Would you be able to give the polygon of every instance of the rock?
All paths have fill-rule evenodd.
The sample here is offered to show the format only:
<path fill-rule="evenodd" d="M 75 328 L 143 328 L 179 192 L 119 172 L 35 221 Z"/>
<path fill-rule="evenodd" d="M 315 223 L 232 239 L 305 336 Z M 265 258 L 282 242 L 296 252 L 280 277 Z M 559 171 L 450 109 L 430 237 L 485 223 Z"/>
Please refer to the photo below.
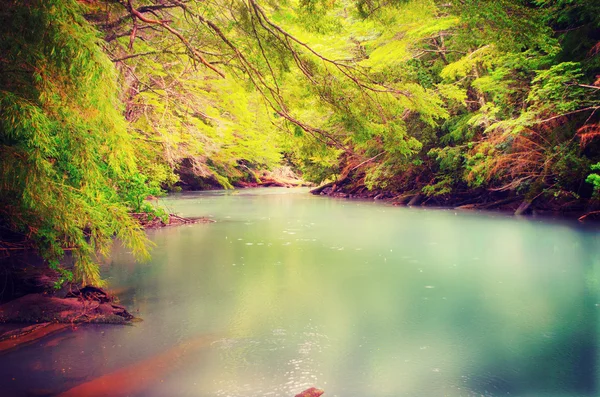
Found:
<path fill-rule="evenodd" d="M 317 397 L 321 396 L 324 392 L 323 390 L 318 389 L 314 387 L 312 387 L 296 395 L 295 397 Z"/>
<path fill-rule="evenodd" d="M 0 306 L 0 323 L 40 323 L 44 322 L 61 323 L 100 323 L 123 324 L 129 323 L 134 317 L 126 309 L 110 302 L 89 301 L 78 298 L 60 298 L 43 294 L 29 294 Z"/>
<path fill-rule="evenodd" d="M 178 186 L 184 191 L 193 191 L 215 189 L 223 189 L 223 187 L 202 161 L 194 158 L 185 158 L 181 160 L 177 172 L 180 180 L 175 184 Z"/>

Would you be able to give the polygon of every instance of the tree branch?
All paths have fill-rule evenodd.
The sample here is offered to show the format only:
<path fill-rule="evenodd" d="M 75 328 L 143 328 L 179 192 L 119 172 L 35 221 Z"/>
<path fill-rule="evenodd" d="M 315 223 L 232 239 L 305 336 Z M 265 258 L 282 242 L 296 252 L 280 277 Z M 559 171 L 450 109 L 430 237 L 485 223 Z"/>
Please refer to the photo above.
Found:
<path fill-rule="evenodd" d="M 162 54 L 167 54 L 182 55 L 187 53 L 185 52 L 177 52 L 166 50 L 162 50 L 164 51 L 150 51 L 142 53 L 131 54 L 118 58 L 114 58 L 110 60 L 113 62 L 121 62 L 130 59 L 149 55 Z"/>
<path fill-rule="evenodd" d="M 181 41 L 191 54 L 193 58 L 198 60 L 207 67 L 225 79 L 225 74 L 215 67 L 208 62 L 194 47 L 180 32 L 173 28 L 165 21 L 152 19 L 148 18 L 132 6 L 132 0 L 128 0 L 128 8 L 131 14 L 136 18 L 146 23 L 151 24 L 159 25 L 160 26 L 174 35 Z M 182 4 L 184 3 L 178 2 Z"/>

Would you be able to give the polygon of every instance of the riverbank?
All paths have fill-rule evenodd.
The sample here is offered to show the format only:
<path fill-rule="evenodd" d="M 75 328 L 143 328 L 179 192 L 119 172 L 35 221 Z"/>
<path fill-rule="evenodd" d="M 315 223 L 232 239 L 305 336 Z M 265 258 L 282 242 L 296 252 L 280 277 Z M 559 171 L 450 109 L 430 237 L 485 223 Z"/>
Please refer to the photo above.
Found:
<path fill-rule="evenodd" d="M 504 191 L 493 191 L 481 189 L 432 196 L 428 196 L 419 191 L 399 191 L 380 189 L 369 190 L 365 185 L 357 184 L 348 179 L 325 184 L 311 190 L 311 194 L 327 196 L 336 198 L 355 199 L 380 200 L 396 206 L 447 208 L 462 210 L 472 210 L 495 211 L 517 215 L 529 216 L 534 215 L 557 216 L 585 221 L 600 221 L 600 207 L 597 202 L 583 199 L 548 198 L 541 194 L 531 197 Z"/>
<path fill-rule="evenodd" d="M 53 334 L 63 332 L 82 324 L 103 324 L 126 325 L 137 319 L 124 307 L 117 304 L 118 300 L 115 296 L 98 288 L 90 287 L 83 288 L 67 291 L 62 290 L 54 291 L 49 288 L 39 293 L 31 293 L 9 301 L 0 306 L 0 355 L 4 354 L 36 342 Z"/>
<path fill-rule="evenodd" d="M 4 284 L 0 291 L 0 354 L 34 342 L 51 334 L 65 330 L 70 326 L 87 323 L 125 325 L 137 320 L 126 308 L 118 304 L 118 297 L 110 291 L 100 288 L 69 283 L 56 288 L 60 275 L 57 271 L 50 268 L 34 253 L 26 239 L 18 239 L 1 248 L 5 255 L 12 256 L 3 258 Z M 162 218 L 144 213 L 133 213 L 132 216 L 146 229 L 151 229 L 199 223 L 211 223 L 215 221 L 204 217 L 187 218 L 172 214 Z M 66 258 L 64 265 L 69 268 L 70 259 Z"/>
<path fill-rule="evenodd" d="M 183 191 L 195 191 L 229 189 L 234 188 L 238 189 L 268 187 L 310 187 L 315 184 L 305 181 L 288 166 L 284 166 L 271 170 L 264 170 L 252 169 L 246 165 L 241 164 L 236 167 L 237 176 L 228 178 L 219 178 L 215 175 L 199 175 L 197 168 L 191 160 L 188 159 L 183 161 L 181 167 L 177 170 L 177 174 L 179 181 L 173 186 L 177 189 L 167 189 L 172 192 Z"/>

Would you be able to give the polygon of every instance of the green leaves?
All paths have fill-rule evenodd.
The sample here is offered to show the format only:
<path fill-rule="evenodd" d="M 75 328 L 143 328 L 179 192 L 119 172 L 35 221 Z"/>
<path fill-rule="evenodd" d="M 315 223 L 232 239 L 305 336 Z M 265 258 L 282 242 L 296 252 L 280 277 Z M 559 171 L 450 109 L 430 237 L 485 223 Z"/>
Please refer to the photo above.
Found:
<path fill-rule="evenodd" d="M 53 267 L 60 269 L 57 262 L 68 248 L 75 259 L 75 271 L 60 270 L 63 278 L 69 282 L 73 277 L 85 283 L 95 284 L 100 282 L 95 256 L 108 253 L 112 237 L 116 235 L 141 256 L 147 255 L 147 240 L 138 224 L 128 216 L 127 198 L 119 198 L 116 186 L 135 175 L 135 151 L 117 102 L 114 68 L 99 47 L 96 33 L 81 16 L 81 7 L 73 1 L 33 1 L 25 7 L 14 1 L 9 7 L 19 18 L 2 21 L 0 28 L 0 47 L 8 49 L 6 70 L 0 78 L 1 127 L 0 134 L 0 156 L 3 166 L 0 175 L 0 216 L 33 239 L 42 255 Z"/>
<path fill-rule="evenodd" d="M 532 88 L 527 98 L 532 107 L 540 111 L 553 112 L 560 114 L 572 111 L 581 106 L 582 102 L 586 97 L 586 93 L 584 89 L 577 84 L 583 76 L 580 63 L 574 62 L 563 62 L 552 66 L 546 70 L 541 70 L 536 72 L 536 76 L 532 81 Z"/>
<path fill-rule="evenodd" d="M 593 185 L 594 191 L 595 196 L 600 196 L 600 175 L 596 173 L 592 173 L 587 176 L 586 181 L 588 183 Z M 600 171 L 600 162 L 595 164 L 594 164 L 590 167 L 592 171 Z"/>

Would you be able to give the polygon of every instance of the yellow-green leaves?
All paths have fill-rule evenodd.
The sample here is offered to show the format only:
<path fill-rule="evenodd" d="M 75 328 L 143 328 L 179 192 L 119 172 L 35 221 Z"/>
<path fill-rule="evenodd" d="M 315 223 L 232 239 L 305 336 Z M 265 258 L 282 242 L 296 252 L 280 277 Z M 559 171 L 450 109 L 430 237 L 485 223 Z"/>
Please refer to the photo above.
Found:
<path fill-rule="evenodd" d="M 0 97 L 1 107 L 0 154 L 2 165 L 0 199 L 0 216 L 34 240 L 42 256 L 55 266 L 66 249 L 72 250 L 75 260 L 75 276 L 80 281 L 93 284 L 100 282 L 96 255 L 107 255 L 113 235 L 119 236 L 140 258 L 148 255 L 147 239 L 140 228 L 128 215 L 129 204 L 120 194 L 117 185 L 135 172 L 135 149 L 118 105 L 115 72 L 112 65 L 99 46 L 97 34 L 81 16 L 82 10 L 76 1 L 30 1 L 26 6 L 13 1 L 5 12 L 15 17 L 0 24 L 0 41 L 7 52 L 8 71 L 0 76 Z M 63 270 L 62 275 L 68 278 L 69 272 Z"/>
<path fill-rule="evenodd" d="M 440 73 L 440 77 L 451 81 L 473 75 L 477 77 L 476 67 L 482 68 L 482 70 L 486 70 L 491 67 L 497 54 L 494 46 L 490 44 L 481 47 L 462 57 L 458 60 L 446 66 Z"/>

